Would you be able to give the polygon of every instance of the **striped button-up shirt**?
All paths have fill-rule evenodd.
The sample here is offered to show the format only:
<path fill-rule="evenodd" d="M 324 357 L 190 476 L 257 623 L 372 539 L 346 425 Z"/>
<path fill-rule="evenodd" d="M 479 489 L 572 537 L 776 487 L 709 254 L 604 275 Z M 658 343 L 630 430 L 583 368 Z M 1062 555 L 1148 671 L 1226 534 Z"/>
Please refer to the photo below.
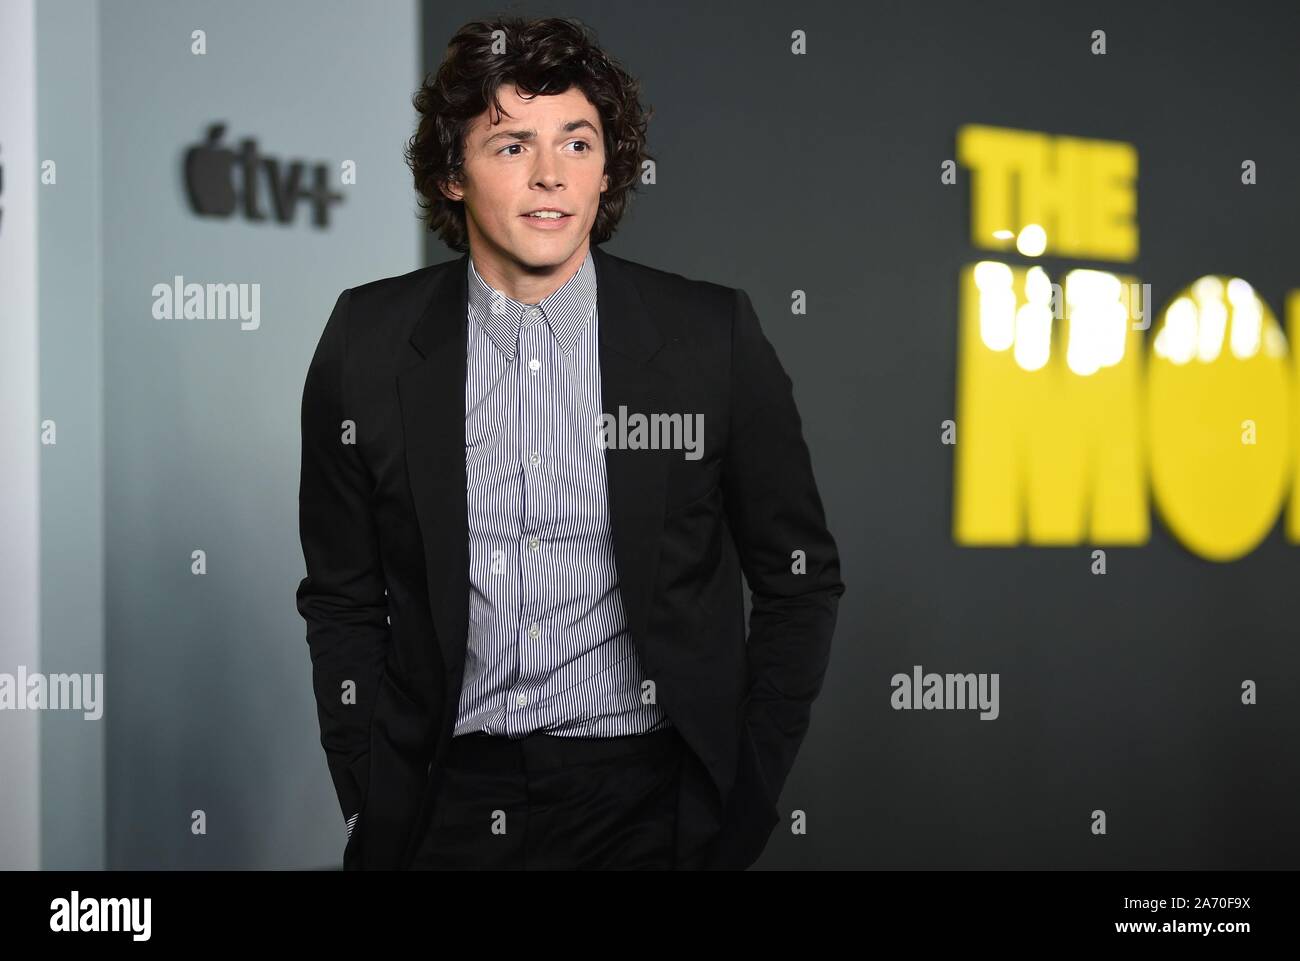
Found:
<path fill-rule="evenodd" d="M 596 432 L 601 405 L 596 275 L 590 250 L 575 275 L 538 305 L 524 305 L 488 286 L 469 257 L 465 442 L 470 562 L 469 634 L 455 736 L 477 731 L 519 738 L 537 731 L 563 736 L 608 737 L 642 734 L 671 724 L 658 703 L 642 704 L 643 669 L 626 624 L 613 551 L 604 456 Z"/>

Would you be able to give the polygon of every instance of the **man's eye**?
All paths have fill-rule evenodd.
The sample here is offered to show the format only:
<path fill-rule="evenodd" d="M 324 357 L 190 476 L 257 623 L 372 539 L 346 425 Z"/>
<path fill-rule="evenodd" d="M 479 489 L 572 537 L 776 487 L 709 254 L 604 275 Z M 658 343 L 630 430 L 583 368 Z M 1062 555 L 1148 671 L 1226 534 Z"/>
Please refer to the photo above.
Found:
<path fill-rule="evenodd" d="M 570 146 L 581 145 L 584 149 L 576 152 L 591 152 L 591 147 L 590 143 L 584 140 L 577 140 L 570 143 Z M 525 144 L 515 143 L 506 146 L 498 150 L 498 154 L 517 148 L 523 148 Z M 517 154 L 510 154 L 510 156 L 517 156 Z"/>

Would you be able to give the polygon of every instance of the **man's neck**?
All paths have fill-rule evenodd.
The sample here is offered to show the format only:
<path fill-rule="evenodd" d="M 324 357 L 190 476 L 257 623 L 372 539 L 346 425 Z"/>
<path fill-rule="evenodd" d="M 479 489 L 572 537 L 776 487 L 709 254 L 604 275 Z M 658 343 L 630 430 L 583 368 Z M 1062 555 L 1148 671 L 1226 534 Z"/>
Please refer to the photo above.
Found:
<path fill-rule="evenodd" d="M 529 305 L 540 303 L 561 287 L 577 273 L 588 253 L 590 241 L 586 240 L 563 264 L 542 268 L 530 268 L 512 259 L 471 244 L 470 253 L 476 271 L 491 288 L 522 304 Z"/>

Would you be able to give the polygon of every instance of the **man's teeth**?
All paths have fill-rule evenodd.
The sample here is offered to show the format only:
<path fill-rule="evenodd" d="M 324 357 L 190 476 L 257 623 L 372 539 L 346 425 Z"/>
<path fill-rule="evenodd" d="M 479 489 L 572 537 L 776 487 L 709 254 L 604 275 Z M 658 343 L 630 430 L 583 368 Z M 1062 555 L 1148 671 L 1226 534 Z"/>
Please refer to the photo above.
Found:
<path fill-rule="evenodd" d="M 557 219 L 566 215 L 562 213 L 552 211 L 532 212 L 528 216 L 537 218 L 552 219 Z"/>

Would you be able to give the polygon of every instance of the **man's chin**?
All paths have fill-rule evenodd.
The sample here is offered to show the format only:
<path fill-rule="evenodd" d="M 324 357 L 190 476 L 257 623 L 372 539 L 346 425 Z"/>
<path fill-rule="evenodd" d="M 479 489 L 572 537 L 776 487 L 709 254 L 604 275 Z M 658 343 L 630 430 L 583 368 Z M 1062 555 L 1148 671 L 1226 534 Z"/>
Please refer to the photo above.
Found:
<path fill-rule="evenodd" d="M 526 269 L 534 271 L 545 271 L 563 266 L 571 259 L 579 245 L 571 242 L 561 242 L 557 238 L 549 242 L 532 242 L 518 245 L 511 253 L 516 261 Z"/>

